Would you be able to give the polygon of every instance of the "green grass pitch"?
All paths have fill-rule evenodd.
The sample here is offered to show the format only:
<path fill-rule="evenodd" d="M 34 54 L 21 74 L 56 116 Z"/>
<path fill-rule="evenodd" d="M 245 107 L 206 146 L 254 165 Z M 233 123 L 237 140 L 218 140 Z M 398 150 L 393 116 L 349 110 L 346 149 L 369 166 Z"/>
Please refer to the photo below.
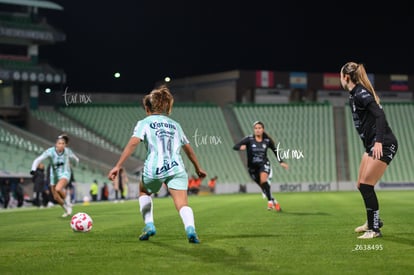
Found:
<path fill-rule="evenodd" d="M 86 212 L 93 218 L 94 224 L 90 233 L 72 233 L 69 218 L 61 218 L 62 209 L 58 207 L 43 209 L 32 208 L 0 210 L 0 274 L 196 274 L 414 274 L 414 232 L 413 205 L 414 191 L 377 191 L 380 205 L 380 215 L 384 222 L 383 237 L 369 240 L 359 240 L 353 230 L 365 221 L 365 213 L 360 193 L 355 192 L 287 193 L 275 194 L 283 209 L 281 213 L 267 210 L 267 203 L 260 194 L 234 194 L 189 196 L 190 205 L 194 210 L 197 231 L 202 244 L 188 244 L 182 222 L 173 205 L 171 198 L 154 198 L 154 216 L 157 234 L 148 241 L 139 241 L 138 237 L 144 225 L 140 214 L 137 200 L 131 200 L 124 203 L 100 202 L 88 205 L 78 204 L 74 206 L 74 212 Z"/>

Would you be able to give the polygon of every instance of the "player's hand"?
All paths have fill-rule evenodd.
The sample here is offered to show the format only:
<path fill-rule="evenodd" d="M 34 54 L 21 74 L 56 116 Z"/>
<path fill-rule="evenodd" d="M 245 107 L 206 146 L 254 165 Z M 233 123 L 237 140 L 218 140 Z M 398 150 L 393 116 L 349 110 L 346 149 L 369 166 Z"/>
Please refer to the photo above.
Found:
<path fill-rule="evenodd" d="M 372 150 L 372 155 L 374 159 L 381 159 L 382 155 L 383 157 L 382 143 L 378 142 L 375 142 L 374 146 Z"/>
<path fill-rule="evenodd" d="M 283 162 L 279 164 L 286 170 L 288 170 L 289 166 L 287 163 Z"/>
<path fill-rule="evenodd" d="M 36 173 L 36 171 L 32 170 L 31 169 L 30 174 L 34 176 Z"/>
<path fill-rule="evenodd" d="M 207 175 L 207 173 L 202 169 L 198 169 L 200 170 L 196 171 L 198 176 L 201 178 L 205 178 Z"/>
<path fill-rule="evenodd" d="M 119 169 L 118 167 L 114 167 L 108 174 L 108 179 L 112 181 L 115 180 L 116 176 L 118 175 Z"/>

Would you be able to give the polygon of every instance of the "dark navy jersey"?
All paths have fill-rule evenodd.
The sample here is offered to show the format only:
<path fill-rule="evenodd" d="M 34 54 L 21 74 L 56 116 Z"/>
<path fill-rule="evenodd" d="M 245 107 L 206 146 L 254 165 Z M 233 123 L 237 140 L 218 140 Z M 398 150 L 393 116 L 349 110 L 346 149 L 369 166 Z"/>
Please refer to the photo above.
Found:
<path fill-rule="evenodd" d="M 395 140 L 395 136 L 393 135 L 392 131 L 387 122 L 386 117 L 381 105 L 377 104 L 374 97 L 366 88 L 359 84 L 352 89 L 349 98 L 349 103 L 353 118 L 354 125 L 362 141 L 364 146 L 367 150 L 373 147 L 375 142 L 386 143 L 388 141 Z"/>
<path fill-rule="evenodd" d="M 246 145 L 247 159 L 247 164 L 249 168 L 257 168 L 262 166 L 269 162 L 267 155 L 267 149 L 270 148 L 274 153 L 279 162 L 283 162 L 282 159 L 278 158 L 277 151 L 274 142 L 270 138 L 264 137 L 261 142 L 258 142 L 253 135 L 250 135 L 245 137 L 238 143 L 233 146 L 233 150 L 239 150 L 242 145 Z"/>

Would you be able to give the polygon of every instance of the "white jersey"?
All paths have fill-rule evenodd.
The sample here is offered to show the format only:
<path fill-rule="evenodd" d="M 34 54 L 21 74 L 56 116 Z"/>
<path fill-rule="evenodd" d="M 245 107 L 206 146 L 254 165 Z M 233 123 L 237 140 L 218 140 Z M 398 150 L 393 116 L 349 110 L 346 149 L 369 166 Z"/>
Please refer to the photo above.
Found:
<path fill-rule="evenodd" d="M 162 178 L 176 174 L 186 170 L 180 154 L 181 147 L 189 142 L 182 129 L 179 123 L 169 117 L 162 115 L 151 115 L 137 122 L 132 136 L 140 139 L 145 143 L 147 150 L 147 155 L 145 160 L 143 173 L 145 177 L 156 179 Z"/>
<path fill-rule="evenodd" d="M 66 147 L 63 152 L 59 153 L 57 152 L 55 147 L 51 147 L 46 150 L 37 158 L 33 161 L 31 169 L 33 171 L 35 171 L 41 162 L 48 159 L 51 166 L 51 170 L 55 176 L 57 180 L 63 177 L 70 179 L 71 171 L 70 161 L 75 160 L 78 164 L 79 159 L 73 152 L 70 148 Z"/>

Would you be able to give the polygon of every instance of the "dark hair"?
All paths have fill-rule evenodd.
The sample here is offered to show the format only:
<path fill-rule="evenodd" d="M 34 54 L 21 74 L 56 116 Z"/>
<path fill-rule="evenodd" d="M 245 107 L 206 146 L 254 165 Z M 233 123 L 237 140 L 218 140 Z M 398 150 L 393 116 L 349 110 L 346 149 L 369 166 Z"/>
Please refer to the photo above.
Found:
<path fill-rule="evenodd" d="M 60 134 L 57 138 L 57 140 L 62 139 L 64 140 L 67 145 L 69 141 L 69 138 L 67 134 L 65 133 Z"/>
<path fill-rule="evenodd" d="M 263 138 L 267 138 L 268 139 L 272 142 L 275 143 L 272 137 L 270 136 L 264 131 L 263 134 Z M 253 123 L 253 127 L 257 125 L 261 125 L 264 130 L 265 128 L 264 123 L 260 121 L 256 121 Z"/>
<path fill-rule="evenodd" d="M 253 123 L 253 127 L 258 124 L 262 126 L 264 128 L 265 128 L 264 123 L 260 121 L 256 121 Z"/>

